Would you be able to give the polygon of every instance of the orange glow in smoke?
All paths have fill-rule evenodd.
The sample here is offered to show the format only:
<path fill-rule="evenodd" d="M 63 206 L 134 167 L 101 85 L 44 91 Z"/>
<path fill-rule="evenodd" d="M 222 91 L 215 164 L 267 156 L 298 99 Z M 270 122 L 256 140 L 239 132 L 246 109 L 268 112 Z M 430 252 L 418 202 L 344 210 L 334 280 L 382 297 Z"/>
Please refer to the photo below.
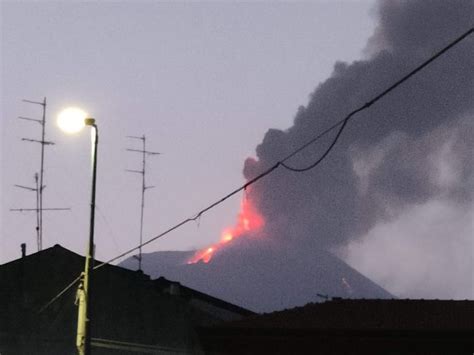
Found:
<path fill-rule="evenodd" d="M 209 247 L 199 251 L 186 263 L 191 264 L 201 261 L 207 263 L 211 260 L 215 252 L 231 241 L 240 237 L 247 232 L 256 231 L 263 227 L 264 221 L 261 215 L 256 211 L 255 207 L 251 204 L 247 198 L 243 198 L 241 205 L 241 210 L 237 218 L 237 222 L 234 227 L 226 228 L 221 235 L 220 241 Z"/>

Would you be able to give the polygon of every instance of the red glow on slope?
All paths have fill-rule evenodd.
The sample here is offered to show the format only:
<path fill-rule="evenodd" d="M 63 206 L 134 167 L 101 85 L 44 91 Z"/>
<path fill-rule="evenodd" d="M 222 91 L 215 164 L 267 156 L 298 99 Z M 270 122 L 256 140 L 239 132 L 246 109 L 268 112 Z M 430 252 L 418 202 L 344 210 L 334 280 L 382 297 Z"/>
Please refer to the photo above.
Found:
<path fill-rule="evenodd" d="M 228 243 L 238 238 L 247 232 L 256 231 L 263 227 L 264 221 L 261 215 L 256 210 L 254 206 L 250 202 L 248 198 L 243 198 L 241 205 L 241 210 L 237 218 L 237 222 L 235 226 L 226 229 L 222 232 L 220 241 L 205 249 L 199 251 L 186 263 L 191 264 L 201 261 L 207 263 L 211 260 L 215 252 L 223 247 Z"/>

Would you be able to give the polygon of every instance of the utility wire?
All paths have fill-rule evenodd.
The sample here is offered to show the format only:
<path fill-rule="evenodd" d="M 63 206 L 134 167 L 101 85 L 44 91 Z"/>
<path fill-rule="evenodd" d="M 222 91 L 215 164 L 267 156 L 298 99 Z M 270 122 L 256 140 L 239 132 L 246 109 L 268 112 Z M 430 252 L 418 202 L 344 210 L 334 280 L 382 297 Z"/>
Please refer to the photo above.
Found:
<path fill-rule="evenodd" d="M 119 252 L 120 248 L 117 242 L 117 239 L 115 234 L 113 230 L 112 229 L 111 225 L 105 215 L 101 210 L 97 204 L 95 206 L 96 210 L 99 214 L 105 224 L 106 228 L 107 228 L 109 233 L 108 234 L 113 242 L 117 252 Z"/>
<path fill-rule="evenodd" d="M 335 145 L 347 123 L 355 114 L 368 108 L 432 62 L 438 58 L 474 32 L 473 26 L 469 30 L 451 42 L 445 47 L 436 53 L 427 60 L 376 96 L 362 106 L 349 113 L 346 117 L 337 122 L 298 148 L 266 170 L 244 184 L 208 206 L 200 211 L 193 217 L 188 218 L 182 221 L 161 233 L 138 245 L 110 259 L 95 266 L 93 270 L 98 269 L 117 260 L 162 237 L 190 222 L 198 220 L 205 213 L 223 202 L 239 192 L 246 189 L 281 166 L 289 170 L 297 172 L 303 172 L 312 169 L 318 165 L 324 160 Z M 313 144 L 338 127 L 341 126 L 335 138 L 328 148 L 318 160 L 307 167 L 301 168 L 293 168 L 285 164 L 285 162 L 309 146 Z M 49 306 L 78 281 L 81 277 L 77 277 L 74 281 L 44 306 L 41 310 L 45 309 Z"/>
<path fill-rule="evenodd" d="M 310 165 L 304 168 L 295 168 L 288 166 L 283 162 L 290 158 L 287 158 L 281 161 L 281 166 L 288 170 L 295 172 L 304 172 L 312 169 L 322 162 L 333 148 L 335 144 L 336 144 L 350 117 L 357 112 L 361 111 L 361 109 L 359 110 L 354 112 L 344 120 L 339 122 L 338 124 L 327 130 L 325 132 L 329 132 L 336 128 L 342 121 L 342 125 L 338 132 L 336 136 L 330 145 L 320 158 Z M 322 135 L 320 135 L 321 139 Z"/>
<path fill-rule="evenodd" d="M 202 215 L 211 209 L 215 207 L 239 192 L 246 189 L 246 188 L 270 173 L 278 167 L 281 163 L 279 162 L 267 170 L 247 182 L 247 183 L 236 189 L 210 205 L 200 211 L 193 217 L 188 218 L 175 225 L 167 230 L 135 247 L 130 249 L 115 257 L 107 261 L 97 265 L 93 269 L 95 270 L 100 268 L 127 255 L 132 252 L 164 236 L 186 224 L 190 222 L 198 220 Z"/>
<path fill-rule="evenodd" d="M 427 60 L 376 96 L 362 106 L 349 113 L 346 117 L 330 127 L 323 132 L 300 147 L 268 169 L 246 183 L 200 211 L 193 217 L 186 219 L 165 231 L 133 248 L 130 249 L 115 257 L 94 267 L 95 270 L 101 267 L 123 257 L 145 245 L 149 244 L 154 241 L 177 229 L 183 225 L 192 221 L 195 221 L 208 211 L 239 192 L 245 189 L 259 180 L 272 172 L 280 166 L 282 166 L 289 170 L 297 172 L 303 172 L 312 169 L 321 163 L 326 157 L 335 145 L 347 123 L 355 114 L 368 108 L 381 99 L 411 77 L 449 50 L 468 36 L 474 32 L 474 26 L 466 32 L 450 43 Z M 340 125 L 342 125 L 335 138 L 329 147 L 325 152 L 318 160 L 307 167 L 303 168 L 293 168 L 285 164 L 285 162 L 300 152 L 320 139 Z"/>
<path fill-rule="evenodd" d="M 179 349 L 148 344 L 134 343 L 130 342 L 107 339 L 99 338 L 91 338 L 91 346 L 98 348 L 104 348 L 120 350 L 128 350 L 135 353 L 149 353 L 154 354 L 161 353 L 172 354 L 170 353 L 180 354 L 184 354 L 188 353 L 183 349 Z"/>
<path fill-rule="evenodd" d="M 75 279 L 67 286 L 55 296 L 47 303 L 42 307 L 39 309 L 38 313 L 42 313 L 44 311 L 52 304 L 58 299 L 71 288 L 80 280 L 82 275 L 80 275 Z"/>
<path fill-rule="evenodd" d="M 392 91 L 415 74 L 427 66 L 432 62 L 470 35 L 474 32 L 474 26 L 472 28 L 453 41 L 448 45 L 410 72 L 393 84 L 381 93 L 376 96 L 362 106 L 349 113 L 345 118 L 337 122 L 319 135 L 306 143 L 283 159 L 281 161 L 281 165 L 290 171 L 299 172 L 308 171 L 316 166 L 325 158 L 335 145 L 347 123 L 354 115 L 368 108 Z M 318 140 L 341 124 L 342 125 L 332 143 L 322 156 L 315 162 L 304 168 L 293 168 L 283 163 Z"/>

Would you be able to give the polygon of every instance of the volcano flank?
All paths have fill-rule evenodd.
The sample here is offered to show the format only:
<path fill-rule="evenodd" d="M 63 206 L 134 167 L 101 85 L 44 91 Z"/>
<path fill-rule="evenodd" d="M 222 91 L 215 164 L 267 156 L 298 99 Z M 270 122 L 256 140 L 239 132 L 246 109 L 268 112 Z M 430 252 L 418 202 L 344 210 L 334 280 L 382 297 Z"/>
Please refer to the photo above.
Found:
<path fill-rule="evenodd" d="M 466 0 L 378 1 L 378 25 L 366 48 L 366 58 L 349 63 L 337 62 L 329 78 L 317 86 L 306 105 L 297 109 L 292 126 L 286 129 L 269 129 L 255 151 L 256 155 L 245 160 L 243 174 L 247 182 L 243 203 L 235 225 L 223 231 L 220 241 L 197 252 L 159 252 L 143 256 L 143 271 L 155 277 L 163 276 L 258 312 L 267 312 L 301 305 L 327 297 L 362 298 L 388 298 L 390 294 L 340 259 L 337 255 L 400 297 L 445 298 L 472 298 L 472 247 L 474 120 L 474 72 L 473 67 L 474 37 L 464 37 L 472 33 L 474 2 Z M 315 138 L 358 107 L 367 108 L 330 138 L 326 136 L 315 144 Z M 380 95 L 421 64 L 427 64 L 385 97 Z M 136 269 L 136 260 L 128 259 L 121 265 Z M 444 47 L 458 37 L 466 39 L 454 47 Z M 444 54 L 431 62 L 437 52 Z M 438 52 L 443 48 L 452 48 L 447 52 Z M 379 100 L 372 106 L 362 105 Z"/>
<path fill-rule="evenodd" d="M 209 263 L 200 262 L 192 264 L 186 263 L 195 251 L 183 252 L 166 251 L 143 254 L 142 265 L 144 272 L 154 277 L 163 276 L 213 296 L 257 312 L 269 312 L 302 305 L 320 300 L 324 297 L 363 298 L 393 298 L 389 293 L 335 256 L 323 250 L 315 250 L 310 258 L 306 252 L 303 256 L 296 253 L 284 252 L 260 248 L 245 249 L 244 255 L 233 248 L 229 248 L 214 256 Z M 122 262 L 121 266 L 136 270 L 136 260 L 130 258 Z"/>

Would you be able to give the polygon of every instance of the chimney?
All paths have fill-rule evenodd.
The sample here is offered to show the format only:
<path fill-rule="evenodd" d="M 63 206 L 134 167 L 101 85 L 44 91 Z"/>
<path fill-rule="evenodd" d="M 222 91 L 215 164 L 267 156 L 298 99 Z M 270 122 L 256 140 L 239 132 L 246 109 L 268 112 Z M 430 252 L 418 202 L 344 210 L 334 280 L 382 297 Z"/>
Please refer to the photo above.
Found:
<path fill-rule="evenodd" d="M 23 259 L 26 255 L 26 243 L 22 243 L 21 246 L 21 253 Z"/>

